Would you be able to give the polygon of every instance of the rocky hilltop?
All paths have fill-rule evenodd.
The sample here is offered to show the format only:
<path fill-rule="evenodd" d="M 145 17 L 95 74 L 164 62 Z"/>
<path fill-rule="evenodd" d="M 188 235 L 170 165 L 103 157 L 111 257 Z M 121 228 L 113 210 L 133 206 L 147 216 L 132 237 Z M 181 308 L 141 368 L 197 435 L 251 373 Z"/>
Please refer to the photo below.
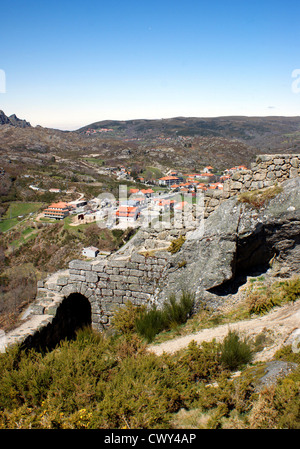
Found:
<path fill-rule="evenodd" d="M 31 124 L 25 120 L 24 119 L 20 119 L 14 114 L 8 117 L 1 109 L 0 112 L 0 125 L 9 125 L 17 127 L 24 128 L 31 127 Z"/>

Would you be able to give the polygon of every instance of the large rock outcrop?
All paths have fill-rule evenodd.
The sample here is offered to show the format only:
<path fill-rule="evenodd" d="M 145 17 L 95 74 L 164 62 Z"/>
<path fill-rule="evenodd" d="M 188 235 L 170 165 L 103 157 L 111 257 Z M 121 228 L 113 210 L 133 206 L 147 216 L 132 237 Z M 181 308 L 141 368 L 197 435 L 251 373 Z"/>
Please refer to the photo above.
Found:
<path fill-rule="evenodd" d="M 194 292 L 198 301 L 220 295 L 243 282 L 247 275 L 263 273 L 270 267 L 270 262 L 276 262 L 280 275 L 289 276 L 300 271 L 300 177 L 286 181 L 282 185 L 282 191 L 258 209 L 248 204 L 240 202 L 238 197 L 234 197 L 221 204 L 218 209 L 205 220 L 204 232 L 197 230 L 187 234 L 187 238 L 180 251 L 169 260 L 171 267 L 161 292 L 161 298 L 166 298 L 171 291 L 176 293 L 183 289 L 187 289 Z"/>
<path fill-rule="evenodd" d="M 14 114 L 8 117 L 1 109 L 0 111 L 0 125 L 9 125 L 22 128 L 31 127 L 30 123 L 25 120 L 21 119 L 20 119 Z"/>

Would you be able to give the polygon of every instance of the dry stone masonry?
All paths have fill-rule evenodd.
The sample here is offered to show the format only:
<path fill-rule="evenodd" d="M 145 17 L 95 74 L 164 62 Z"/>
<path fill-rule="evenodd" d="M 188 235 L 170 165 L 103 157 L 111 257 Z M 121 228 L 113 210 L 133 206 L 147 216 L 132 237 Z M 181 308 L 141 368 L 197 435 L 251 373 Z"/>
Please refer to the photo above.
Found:
<path fill-rule="evenodd" d="M 116 308 L 129 301 L 136 305 L 147 304 L 153 300 L 160 280 L 167 265 L 167 254 L 156 257 L 147 257 L 135 252 L 132 256 L 92 261 L 74 260 L 69 263 L 69 270 L 59 272 L 38 284 L 38 304 L 32 309 L 33 313 L 53 316 L 64 298 L 73 293 L 80 293 L 88 299 L 91 305 L 92 317 L 92 328 L 100 331 L 108 325 L 110 318 Z"/>
<path fill-rule="evenodd" d="M 206 191 L 204 199 L 205 213 L 205 219 L 224 201 L 237 194 L 249 190 L 256 190 L 273 186 L 286 180 L 300 176 L 300 154 L 274 154 L 272 155 L 266 154 L 257 156 L 256 161 L 251 164 L 250 170 L 239 170 L 234 173 L 230 179 L 224 182 L 223 190 L 216 190 Z"/>
<path fill-rule="evenodd" d="M 230 196 L 235 195 L 237 192 L 249 190 L 255 190 L 273 186 L 286 180 L 287 179 L 294 178 L 300 175 L 300 155 L 294 154 L 277 154 L 273 155 L 263 155 L 257 156 L 255 163 L 251 164 L 251 170 L 236 171 L 230 180 L 226 182 L 224 186 L 225 192 L 229 192 Z"/>

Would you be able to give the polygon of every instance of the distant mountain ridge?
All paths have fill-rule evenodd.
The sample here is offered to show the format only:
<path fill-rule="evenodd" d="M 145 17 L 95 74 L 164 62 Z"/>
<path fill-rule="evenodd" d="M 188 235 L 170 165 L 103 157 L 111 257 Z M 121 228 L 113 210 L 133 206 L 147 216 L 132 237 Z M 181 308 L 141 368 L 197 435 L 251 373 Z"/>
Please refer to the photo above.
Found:
<path fill-rule="evenodd" d="M 31 127 L 31 124 L 25 120 L 21 119 L 20 119 L 14 114 L 8 117 L 1 109 L 0 112 L 0 125 L 6 125 L 6 124 L 22 128 Z"/>
<path fill-rule="evenodd" d="M 225 116 L 223 117 L 210 117 L 204 118 L 198 117 L 178 117 L 166 119 L 141 119 L 121 121 L 115 120 L 107 120 L 96 122 L 78 129 L 77 132 L 83 133 L 89 130 L 100 130 L 104 128 L 108 128 L 113 130 L 112 135 L 130 138 L 154 138 L 158 136 L 171 137 L 178 136 L 182 136 L 220 137 L 230 139 L 237 139 L 252 146 L 263 148 L 279 148 L 287 135 L 292 135 L 298 139 L 300 132 L 300 116 L 296 117 L 273 116 L 263 117 L 233 116 Z"/>

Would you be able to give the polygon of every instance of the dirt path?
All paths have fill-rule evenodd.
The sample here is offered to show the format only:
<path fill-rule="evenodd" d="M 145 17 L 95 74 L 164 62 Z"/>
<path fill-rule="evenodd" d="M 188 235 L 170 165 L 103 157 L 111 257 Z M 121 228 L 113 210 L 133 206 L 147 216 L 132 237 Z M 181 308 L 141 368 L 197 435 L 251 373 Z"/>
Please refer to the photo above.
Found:
<path fill-rule="evenodd" d="M 262 332 L 269 332 L 273 341 L 271 346 L 267 347 L 256 355 L 255 361 L 265 361 L 271 359 L 276 351 L 285 343 L 292 343 L 295 338 L 300 338 L 300 299 L 293 304 L 291 303 L 275 309 L 268 314 L 263 316 L 230 324 L 221 325 L 213 328 L 204 329 L 196 333 L 181 337 L 156 345 L 149 346 L 149 350 L 160 356 L 163 352 L 169 353 L 173 353 L 185 347 L 193 340 L 199 344 L 204 341 L 210 341 L 214 339 L 218 341 L 222 340 L 227 334 L 229 330 L 236 330 L 242 335 L 254 337 Z"/>

